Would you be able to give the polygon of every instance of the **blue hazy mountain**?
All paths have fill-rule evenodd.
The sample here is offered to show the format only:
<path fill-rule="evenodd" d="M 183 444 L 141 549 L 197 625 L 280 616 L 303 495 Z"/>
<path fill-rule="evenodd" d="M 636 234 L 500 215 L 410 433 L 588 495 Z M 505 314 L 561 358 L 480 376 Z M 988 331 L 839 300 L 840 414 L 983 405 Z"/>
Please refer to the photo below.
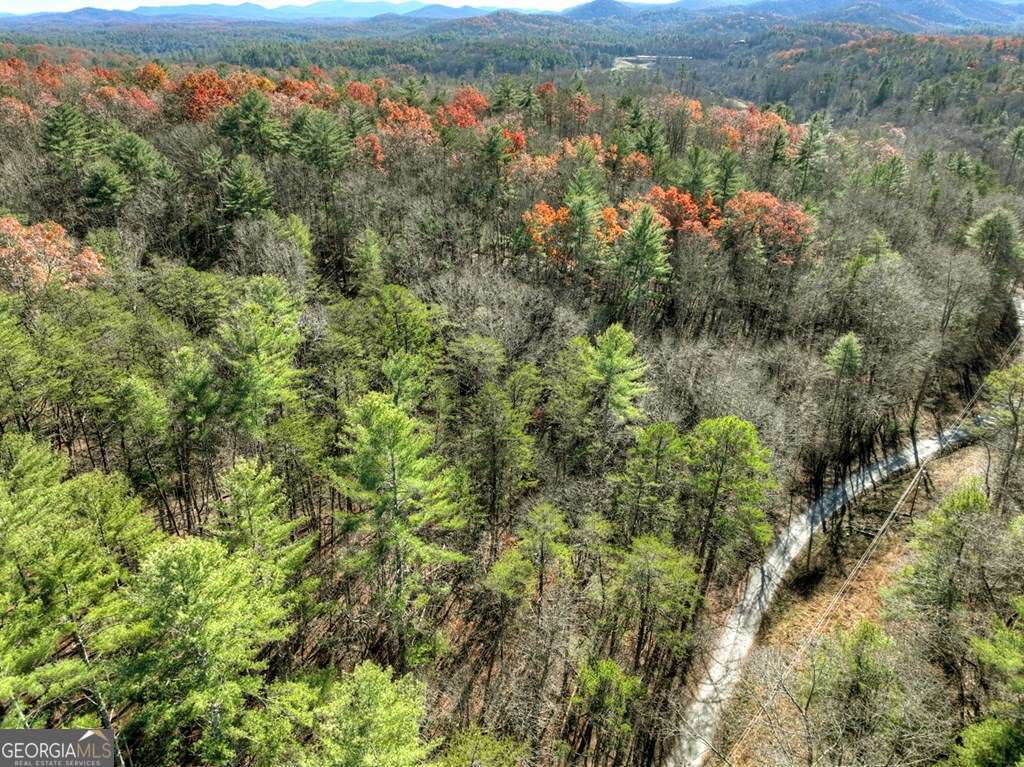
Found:
<path fill-rule="evenodd" d="M 148 16 L 193 16 L 209 18 L 223 18 L 266 21 L 282 21 L 315 18 L 345 18 L 349 19 L 368 18 L 384 14 L 403 14 L 423 8 L 426 4 L 417 0 L 393 3 L 380 0 L 361 2 L 357 0 L 328 0 L 308 5 L 291 5 L 274 8 L 268 8 L 249 2 L 241 5 L 209 4 L 158 6 L 144 6 L 134 9 L 133 13 Z"/>
<path fill-rule="evenodd" d="M 976 26 L 1018 25 L 1024 17 L 1021 4 L 1002 3 L 995 0 L 763 0 L 745 7 L 746 11 L 769 13 L 785 17 L 813 20 L 850 22 L 909 31 L 919 29 L 960 29 Z"/>
<path fill-rule="evenodd" d="M 634 4 L 628 4 L 614 0 L 591 0 L 591 2 L 576 6 L 563 11 L 562 15 L 572 19 L 581 20 L 588 20 L 618 18 L 630 18 L 640 13 L 640 9 Z"/>
<path fill-rule="evenodd" d="M 407 18 L 442 19 L 457 19 L 470 18 L 487 14 L 497 9 L 490 7 L 482 7 L 466 5 L 455 7 L 438 4 L 430 4 L 404 14 Z"/>
<path fill-rule="evenodd" d="M 594 0 L 554 13 L 521 9 L 513 13 L 530 15 L 529 26 L 555 25 L 555 20 L 599 25 L 606 22 L 642 30 L 676 28 L 700 18 L 710 19 L 737 14 L 761 19 L 776 18 L 780 21 L 845 22 L 905 32 L 979 30 L 1007 32 L 1024 28 L 1024 4 L 991 0 L 752 0 L 679 0 L 660 4 L 621 0 Z M 383 33 L 394 26 L 396 19 L 407 19 L 406 26 L 434 23 L 471 24 L 478 18 L 495 14 L 495 7 L 468 5 L 457 7 L 414 0 L 387 2 L 383 0 L 323 0 L 310 4 L 268 8 L 254 2 L 232 5 L 217 3 L 140 6 L 131 11 L 108 11 L 87 7 L 65 13 L 1 14 L 0 26 L 7 29 L 44 29 L 51 26 L 63 29 L 77 25 L 95 28 L 107 25 L 167 23 L 187 24 L 192 20 L 284 24 L 318 20 L 350 22 L 379 27 Z M 490 27 L 520 24 L 508 20 L 507 9 L 489 19 Z"/>

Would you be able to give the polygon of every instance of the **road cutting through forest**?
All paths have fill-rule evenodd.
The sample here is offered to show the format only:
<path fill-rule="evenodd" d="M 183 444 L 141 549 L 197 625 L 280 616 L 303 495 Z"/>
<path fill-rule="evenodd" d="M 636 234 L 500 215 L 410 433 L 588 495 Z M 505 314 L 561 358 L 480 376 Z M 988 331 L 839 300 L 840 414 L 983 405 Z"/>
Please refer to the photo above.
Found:
<path fill-rule="evenodd" d="M 776 539 L 766 559 L 748 572 L 742 596 L 727 618 L 703 664 L 692 702 L 687 708 L 671 751 L 665 763 L 667 767 L 701 767 L 713 749 L 714 739 L 723 714 L 741 678 L 744 663 L 755 641 L 762 622 L 790 568 L 809 544 L 815 531 L 827 520 L 859 497 L 874 490 L 880 483 L 901 475 L 917 465 L 913 446 L 908 446 L 899 452 L 866 467 L 807 507 Z M 917 441 L 917 460 L 923 463 L 944 452 L 964 446 L 972 440 L 968 428 L 959 426 L 944 430 L 934 437 Z M 1013 299 L 1018 325 L 1024 325 L 1024 299 L 1018 295 Z"/>

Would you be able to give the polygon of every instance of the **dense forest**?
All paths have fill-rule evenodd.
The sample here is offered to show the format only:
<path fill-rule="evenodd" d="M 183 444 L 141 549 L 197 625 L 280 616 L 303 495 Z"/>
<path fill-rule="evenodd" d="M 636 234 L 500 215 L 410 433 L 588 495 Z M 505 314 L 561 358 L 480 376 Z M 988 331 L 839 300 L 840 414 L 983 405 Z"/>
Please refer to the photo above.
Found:
<path fill-rule="evenodd" d="M 977 397 L 976 436 L 988 449 L 984 482 L 967 481 L 914 526 L 914 560 L 888 595 L 886 618 L 824 641 L 797 683 L 805 735 L 761 748 L 759 764 L 999 766 L 1024 764 L 1024 365 L 1013 364 L 1019 328 L 1013 306 L 1023 258 L 1024 82 L 1019 39 L 876 37 L 845 27 L 818 30 L 815 48 L 793 44 L 811 28 L 768 32 L 748 44 L 772 63 L 757 69 L 736 50 L 637 69 L 565 69 L 579 62 L 532 53 L 505 67 L 496 41 L 492 68 L 400 65 L 318 58 L 332 43 L 268 43 L 267 51 L 296 46 L 308 60 L 191 62 L 10 41 L 0 62 L 0 720 L 4 727 L 101 727 L 116 730 L 119 766 L 499 767 L 661 764 L 719 615 L 793 513 L 869 463 L 937 432 Z M 838 562 L 856 534 L 854 507 L 833 518 L 822 533 Z M 428 56 L 441 62 L 448 43 L 435 38 Z"/>

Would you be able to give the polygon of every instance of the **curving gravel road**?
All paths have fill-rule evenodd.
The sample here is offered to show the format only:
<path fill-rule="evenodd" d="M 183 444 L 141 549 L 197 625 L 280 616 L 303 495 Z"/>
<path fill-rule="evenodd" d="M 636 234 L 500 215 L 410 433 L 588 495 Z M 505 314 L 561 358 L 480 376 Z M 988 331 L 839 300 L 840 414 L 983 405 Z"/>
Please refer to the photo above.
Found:
<path fill-rule="evenodd" d="M 821 497 L 790 523 L 789 527 L 778 537 L 764 562 L 749 571 L 742 597 L 729 615 L 712 648 L 693 701 L 688 708 L 666 763 L 666 767 L 702 767 L 709 753 L 724 709 L 741 677 L 743 663 L 754 642 L 761 623 L 789 569 L 809 543 L 814 530 L 855 498 L 873 489 L 876 484 L 915 468 L 913 447 L 908 447 L 898 454 L 865 468 L 845 483 Z M 965 429 L 946 430 L 936 437 L 919 441 L 917 455 L 923 463 L 943 451 L 963 444 L 971 439 Z M 1024 325 L 1024 299 L 1016 296 L 1014 305 L 1019 325 Z"/>
<path fill-rule="evenodd" d="M 761 623 L 789 569 L 809 543 L 813 531 L 852 500 L 873 488 L 875 484 L 914 468 L 913 448 L 908 448 L 888 459 L 872 465 L 855 476 L 843 486 L 837 487 L 812 504 L 780 535 L 763 563 L 749 571 L 742 597 L 727 618 L 706 662 L 706 669 L 666 763 L 667 767 L 701 767 L 710 749 L 723 710 L 740 678 L 743 663 L 755 639 Z M 918 442 L 918 455 L 923 462 L 941 451 L 969 440 L 968 434 L 961 429 Z"/>

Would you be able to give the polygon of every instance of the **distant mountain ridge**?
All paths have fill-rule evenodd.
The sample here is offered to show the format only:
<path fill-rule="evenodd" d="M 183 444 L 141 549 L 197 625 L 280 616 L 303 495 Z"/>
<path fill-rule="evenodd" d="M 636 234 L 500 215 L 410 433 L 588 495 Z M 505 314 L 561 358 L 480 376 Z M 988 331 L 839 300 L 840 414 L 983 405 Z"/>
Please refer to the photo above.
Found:
<path fill-rule="evenodd" d="M 308 5 L 292 5 L 269 8 L 250 2 L 241 5 L 213 4 L 162 6 L 143 6 L 133 9 L 132 13 L 150 17 L 169 16 L 201 16 L 207 18 L 224 18 L 269 21 L 283 21 L 316 18 L 341 18 L 352 19 L 367 18 L 387 14 L 405 14 L 425 8 L 427 4 L 418 0 L 409 0 L 402 2 L 387 2 L 383 0 L 326 0 Z"/>
<path fill-rule="evenodd" d="M 925 28 L 959 29 L 982 25 L 1020 24 L 1024 19 L 1021 4 L 1002 3 L 995 0 L 761 0 L 745 7 L 745 11 L 770 13 L 784 17 L 830 21 L 851 21 L 872 26 L 883 26 L 905 31 L 914 31 Z"/>
<path fill-rule="evenodd" d="M 498 9 L 492 7 L 481 7 L 466 5 L 456 7 L 437 4 L 429 4 L 404 14 L 407 18 L 446 19 L 458 19 L 469 18 L 488 14 Z"/>
<path fill-rule="evenodd" d="M 592 0 L 584 4 L 572 7 L 562 12 L 565 17 L 578 20 L 587 20 L 617 18 L 630 18 L 642 12 L 635 4 L 628 4 L 614 0 Z"/>
<path fill-rule="evenodd" d="M 299 23 L 313 21 L 339 21 L 386 25 L 385 19 L 404 18 L 417 25 L 433 22 L 469 23 L 486 15 L 497 25 L 511 13 L 528 16 L 541 26 L 554 24 L 554 19 L 587 24 L 611 23 L 658 31 L 686 24 L 698 18 L 714 19 L 729 14 L 776 17 L 781 21 L 842 22 L 912 33 L 926 32 L 985 31 L 1007 32 L 1024 30 L 1024 3 L 992 0 L 752 0 L 678 0 L 663 4 L 618 0 L 592 0 L 557 13 L 466 5 L 457 7 L 414 0 L 324 0 L 308 5 L 288 5 L 270 9 L 250 1 L 236 6 L 217 3 L 191 5 L 141 6 L 129 11 L 106 11 L 94 8 L 84 8 L 65 13 L 40 13 L 24 15 L 0 14 L 0 29 L 38 29 L 52 26 L 65 29 L 70 25 L 91 25 L 168 22 L 185 23 L 191 20 L 238 22 Z"/>

